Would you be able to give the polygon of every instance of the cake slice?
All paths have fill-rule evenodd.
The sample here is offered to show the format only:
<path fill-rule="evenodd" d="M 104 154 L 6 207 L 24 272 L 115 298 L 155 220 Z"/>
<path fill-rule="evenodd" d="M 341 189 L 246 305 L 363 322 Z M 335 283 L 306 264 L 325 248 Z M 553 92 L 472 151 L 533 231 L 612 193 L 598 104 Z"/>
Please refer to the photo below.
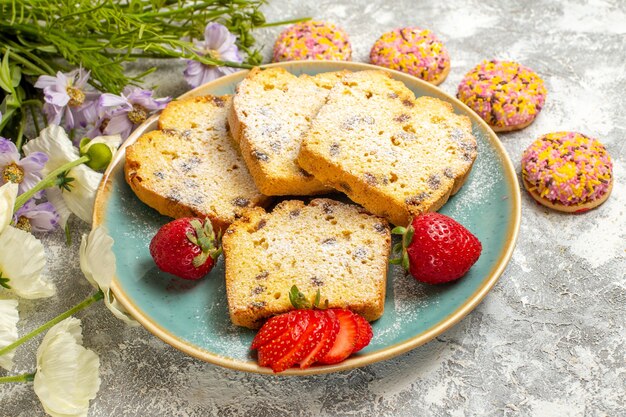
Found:
<path fill-rule="evenodd" d="M 414 215 L 439 209 L 463 184 L 477 155 L 477 144 L 469 118 L 455 114 L 450 104 L 432 97 L 417 97 L 402 83 L 392 79 L 387 72 L 372 70 L 349 74 L 333 87 L 326 101 L 312 121 L 311 127 L 305 134 L 297 162 L 321 182 L 342 191 L 371 212 L 387 219 L 393 224 L 406 226 Z"/>
<path fill-rule="evenodd" d="M 216 229 L 225 230 L 228 225 L 233 222 L 242 209 L 267 204 L 270 200 L 256 188 L 243 160 L 234 147 L 228 130 L 227 113 L 232 103 L 231 96 L 204 96 L 170 102 L 159 118 L 159 130 L 146 133 L 126 149 L 125 176 L 128 183 L 140 200 L 164 215 L 175 218 L 194 216 L 210 217 Z"/>
<path fill-rule="evenodd" d="M 299 152 L 302 134 L 308 130 L 311 120 L 324 102 L 330 88 L 348 72 L 332 72 L 314 76 L 303 75 L 298 78 L 281 68 L 273 68 L 262 70 L 257 68 L 252 70 L 238 86 L 229 120 L 233 136 L 260 191 L 267 195 L 308 195 L 328 192 L 333 189 L 324 186 L 296 164 L 295 160 Z"/>
<path fill-rule="evenodd" d="M 328 299 L 330 307 L 344 307 L 362 315 L 369 321 L 376 320 L 383 314 L 388 257 L 390 248 L 390 232 L 388 224 L 385 220 L 367 213 L 360 207 L 327 199 L 314 199 L 307 205 L 297 200 L 282 201 L 270 214 L 259 208 L 250 210 L 228 228 L 223 238 L 227 297 L 231 320 L 236 325 L 252 328 L 260 328 L 264 319 L 293 309 L 289 299 L 290 288 L 294 285 L 311 300 L 320 289 L 322 300 Z"/>

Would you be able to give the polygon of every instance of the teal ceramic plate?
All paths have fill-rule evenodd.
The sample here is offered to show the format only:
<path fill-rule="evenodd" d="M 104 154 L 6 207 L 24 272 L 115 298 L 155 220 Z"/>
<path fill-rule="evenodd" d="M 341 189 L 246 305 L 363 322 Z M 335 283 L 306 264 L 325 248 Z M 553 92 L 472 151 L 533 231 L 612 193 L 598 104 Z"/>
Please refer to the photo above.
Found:
<path fill-rule="evenodd" d="M 496 135 L 479 117 L 460 102 L 427 83 L 402 73 L 390 71 L 395 78 L 405 83 L 417 96 L 430 95 L 452 103 L 456 112 L 470 117 L 479 146 L 478 157 L 465 186 L 439 211 L 456 219 L 474 232 L 483 244 L 482 256 L 466 276 L 456 283 L 439 286 L 426 286 L 405 275 L 398 266 L 389 269 L 384 316 L 373 324 L 374 337 L 370 344 L 358 354 L 337 365 L 288 370 L 284 374 L 314 374 L 350 369 L 393 357 L 425 343 L 440 334 L 460 320 L 478 304 L 494 285 L 510 259 L 518 233 L 520 221 L 520 200 L 517 179 L 514 169 Z M 115 241 L 113 248 L 117 259 L 117 275 L 112 285 L 115 296 L 142 325 L 164 341 L 190 355 L 221 366 L 250 372 L 271 373 L 271 369 L 259 367 L 248 348 L 256 332 L 231 325 L 227 310 L 223 262 L 219 262 L 210 275 L 198 282 L 180 280 L 157 269 L 149 254 L 149 242 L 160 226 L 170 221 L 139 201 L 124 180 L 123 171 L 125 147 L 145 132 L 157 128 L 155 116 L 136 130 L 119 151 L 107 172 L 98 192 L 93 225 L 104 224 Z M 295 74 L 314 74 L 345 69 L 354 71 L 377 68 L 367 64 L 343 62 L 304 61 L 275 64 Z M 207 94 L 234 94 L 236 85 L 244 78 L 247 72 L 238 72 L 207 84 L 187 93 L 183 97 Z"/>

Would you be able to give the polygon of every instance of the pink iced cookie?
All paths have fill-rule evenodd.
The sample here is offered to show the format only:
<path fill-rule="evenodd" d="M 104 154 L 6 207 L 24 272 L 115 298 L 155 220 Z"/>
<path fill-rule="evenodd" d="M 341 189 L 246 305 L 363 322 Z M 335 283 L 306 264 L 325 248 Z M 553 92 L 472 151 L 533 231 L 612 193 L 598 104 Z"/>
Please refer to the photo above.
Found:
<path fill-rule="evenodd" d="M 297 60 L 350 60 L 352 52 L 351 45 L 347 33 L 333 24 L 317 21 L 308 21 L 293 25 L 284 30 L 279 36 L 274 46 L 273 62 Z"/>
<path fill-rule="evenodd" d="M 542 79 L 532 70 L 515 62 L 491 60 L 492 61 L 484 61 L 465 75 L 458 88 L 457 97 L 478 114 L 497 132 L 511 131 L 521 129 L 531 124 L 544 105 L 547 92 Z"/>
<path fill-rule="evenodd" d="M 534 199 L 545 206 L 561 211 L 578 213 L 586 211 L 596 207 L 603 203 L 609 196 L 613 186 L 612 165 L 611 158 L 603 145 L 597 140 L 576 132 L 557 132 L 543 135 L 527 148 L 522 157 L 522 174 L 524 186 Z"/>
<path fill-rule="evenodd" d="M 440 84 L 447 76 L 450 70 L 450 60 L 448 52 L 441 41 L 429 30 L 416 27 L 409 27 L 393 30 L 382 35 L 373 46 L 370 53 L 370 60 L 373 64 L 408 73 L 436 85 Z"/>

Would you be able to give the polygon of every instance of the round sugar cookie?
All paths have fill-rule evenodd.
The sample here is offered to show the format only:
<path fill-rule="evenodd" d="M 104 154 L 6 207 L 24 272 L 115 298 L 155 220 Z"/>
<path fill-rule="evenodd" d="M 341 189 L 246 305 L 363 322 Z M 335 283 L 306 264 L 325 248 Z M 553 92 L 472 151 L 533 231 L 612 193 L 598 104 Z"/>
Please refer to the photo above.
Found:
<path fill-rule="evenodd" d="M 407 27 L 392 30 L 383 34 L 374 44 L 370 52 L 370 62 L 377 65 L 404 72 L 436 85 L 444 81 L 450 70 L 450 58 L 447 50 L 443 44 L 431 30 L 414 27 Z"/>
<path fill-rule="evenodd" d="M 573 213 L 581 213 L 594 208 L 606 201 L 610 194 L 613 186 L 612 161 L 605 147 L 597 140 L 576 132 L 554 132 L 540 137 L 527 148 L 523 154 L 521 163 L 523 183 L 526 189 L 535 200 L 546 206 L 559 211 Z"/>
<path fill-rule="evenodd" d="M 281 33 L 275 43 L 273 53 L 273 62 L 297 60 L 350 60 L 352 53 L 351 45 L 347 33 L 333 24 L 319 21 L 307 21 L 290 26 Z"/>
<path fill-rule="evenodd" d="M 531 124 L 544 105 L 547 92 L 542 79 L 531 69 L 515 62 L 491 60 L 482 62 L 466 74 L 458 88 L 457 97 L 480 116 L 497 132 L 503 132 L 517 130 L 524 128 Z"/>

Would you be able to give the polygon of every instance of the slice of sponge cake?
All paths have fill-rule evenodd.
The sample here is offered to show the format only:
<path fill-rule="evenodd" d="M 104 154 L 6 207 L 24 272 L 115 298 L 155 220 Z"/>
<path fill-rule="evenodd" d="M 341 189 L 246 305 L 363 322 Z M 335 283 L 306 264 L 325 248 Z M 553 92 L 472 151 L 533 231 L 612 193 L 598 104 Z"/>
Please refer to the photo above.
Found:
<path fill-rule="evenodd" d="M 261 70 L 257 68 L 252 70 L 238 86 L 229 120 L 234 139 L 239 146 L 244 159 L 260 191 L 267 195 L 308 195 L 328 192 L 333 189 L 324 186 L 312 176 L 298 166 L 295 161 L 299 152 L 302 134 L 310 127 L 310 122 L 324 102 L 330 88 L 348 72 L 332 72 L 313 76 L 303 75 L 298 77 L 280 68 Z"/>
<path fill-rule="evenodd" d="M 312 121 L 311 127 L 305 134 L 297 162 L 324 184 L 331 185 L 371 212 L 387 219 L 395 225 L 407 225 L 411 217 L 420 213 L 438 210 L 448 199 L 450 195 L 457 192 L 467 177 L 477 154 L 477 144 L 469 118 L 454 114 L 451 104 L 431 97 L 417 97 L 402 82 L 392 80 L 387 72 L 372 70 L 349 74 L 333 87 L 326 101 Z"/>
<path fill-rule="evenodd" d="M 270 214 L 259 208 L 250 210 L 230 226 L 223 237 L 228 305 L 231 319 L 234 324 L 251 328 L 260 328 L 264 319 L 293 309 L 289 299 L 290 288 L 294 285 L 311 300 L 320 289 L 322 300 L 328 299 L 330 307 L 346 307 L 370 320 L 378 319 L 383 313 L 387 270 L 390 245 L 390 229 L 385 220 L 367 213 L 360 207 L 327 199 L 314 199 L 307 205 L 298 200 L 282 201 Z"/>
<path fill-rule="evenodd" d="M 233 146 L 227 123 L 227 113 L 232 104 L 231 96 L 203 96 L 171 102 L 163 111 L 159 119 L 160 129 L 143 135 L 126 149 L 125 177 L 127 181 L 139 199 L 162 214 L 176 218 L 194 216 L 209 217 L 216 228 L 224 230 L 233 221 L 242 209 L 269 203 L 269 198 L 261 194 L 255 185 L 241 157 Z"/>

